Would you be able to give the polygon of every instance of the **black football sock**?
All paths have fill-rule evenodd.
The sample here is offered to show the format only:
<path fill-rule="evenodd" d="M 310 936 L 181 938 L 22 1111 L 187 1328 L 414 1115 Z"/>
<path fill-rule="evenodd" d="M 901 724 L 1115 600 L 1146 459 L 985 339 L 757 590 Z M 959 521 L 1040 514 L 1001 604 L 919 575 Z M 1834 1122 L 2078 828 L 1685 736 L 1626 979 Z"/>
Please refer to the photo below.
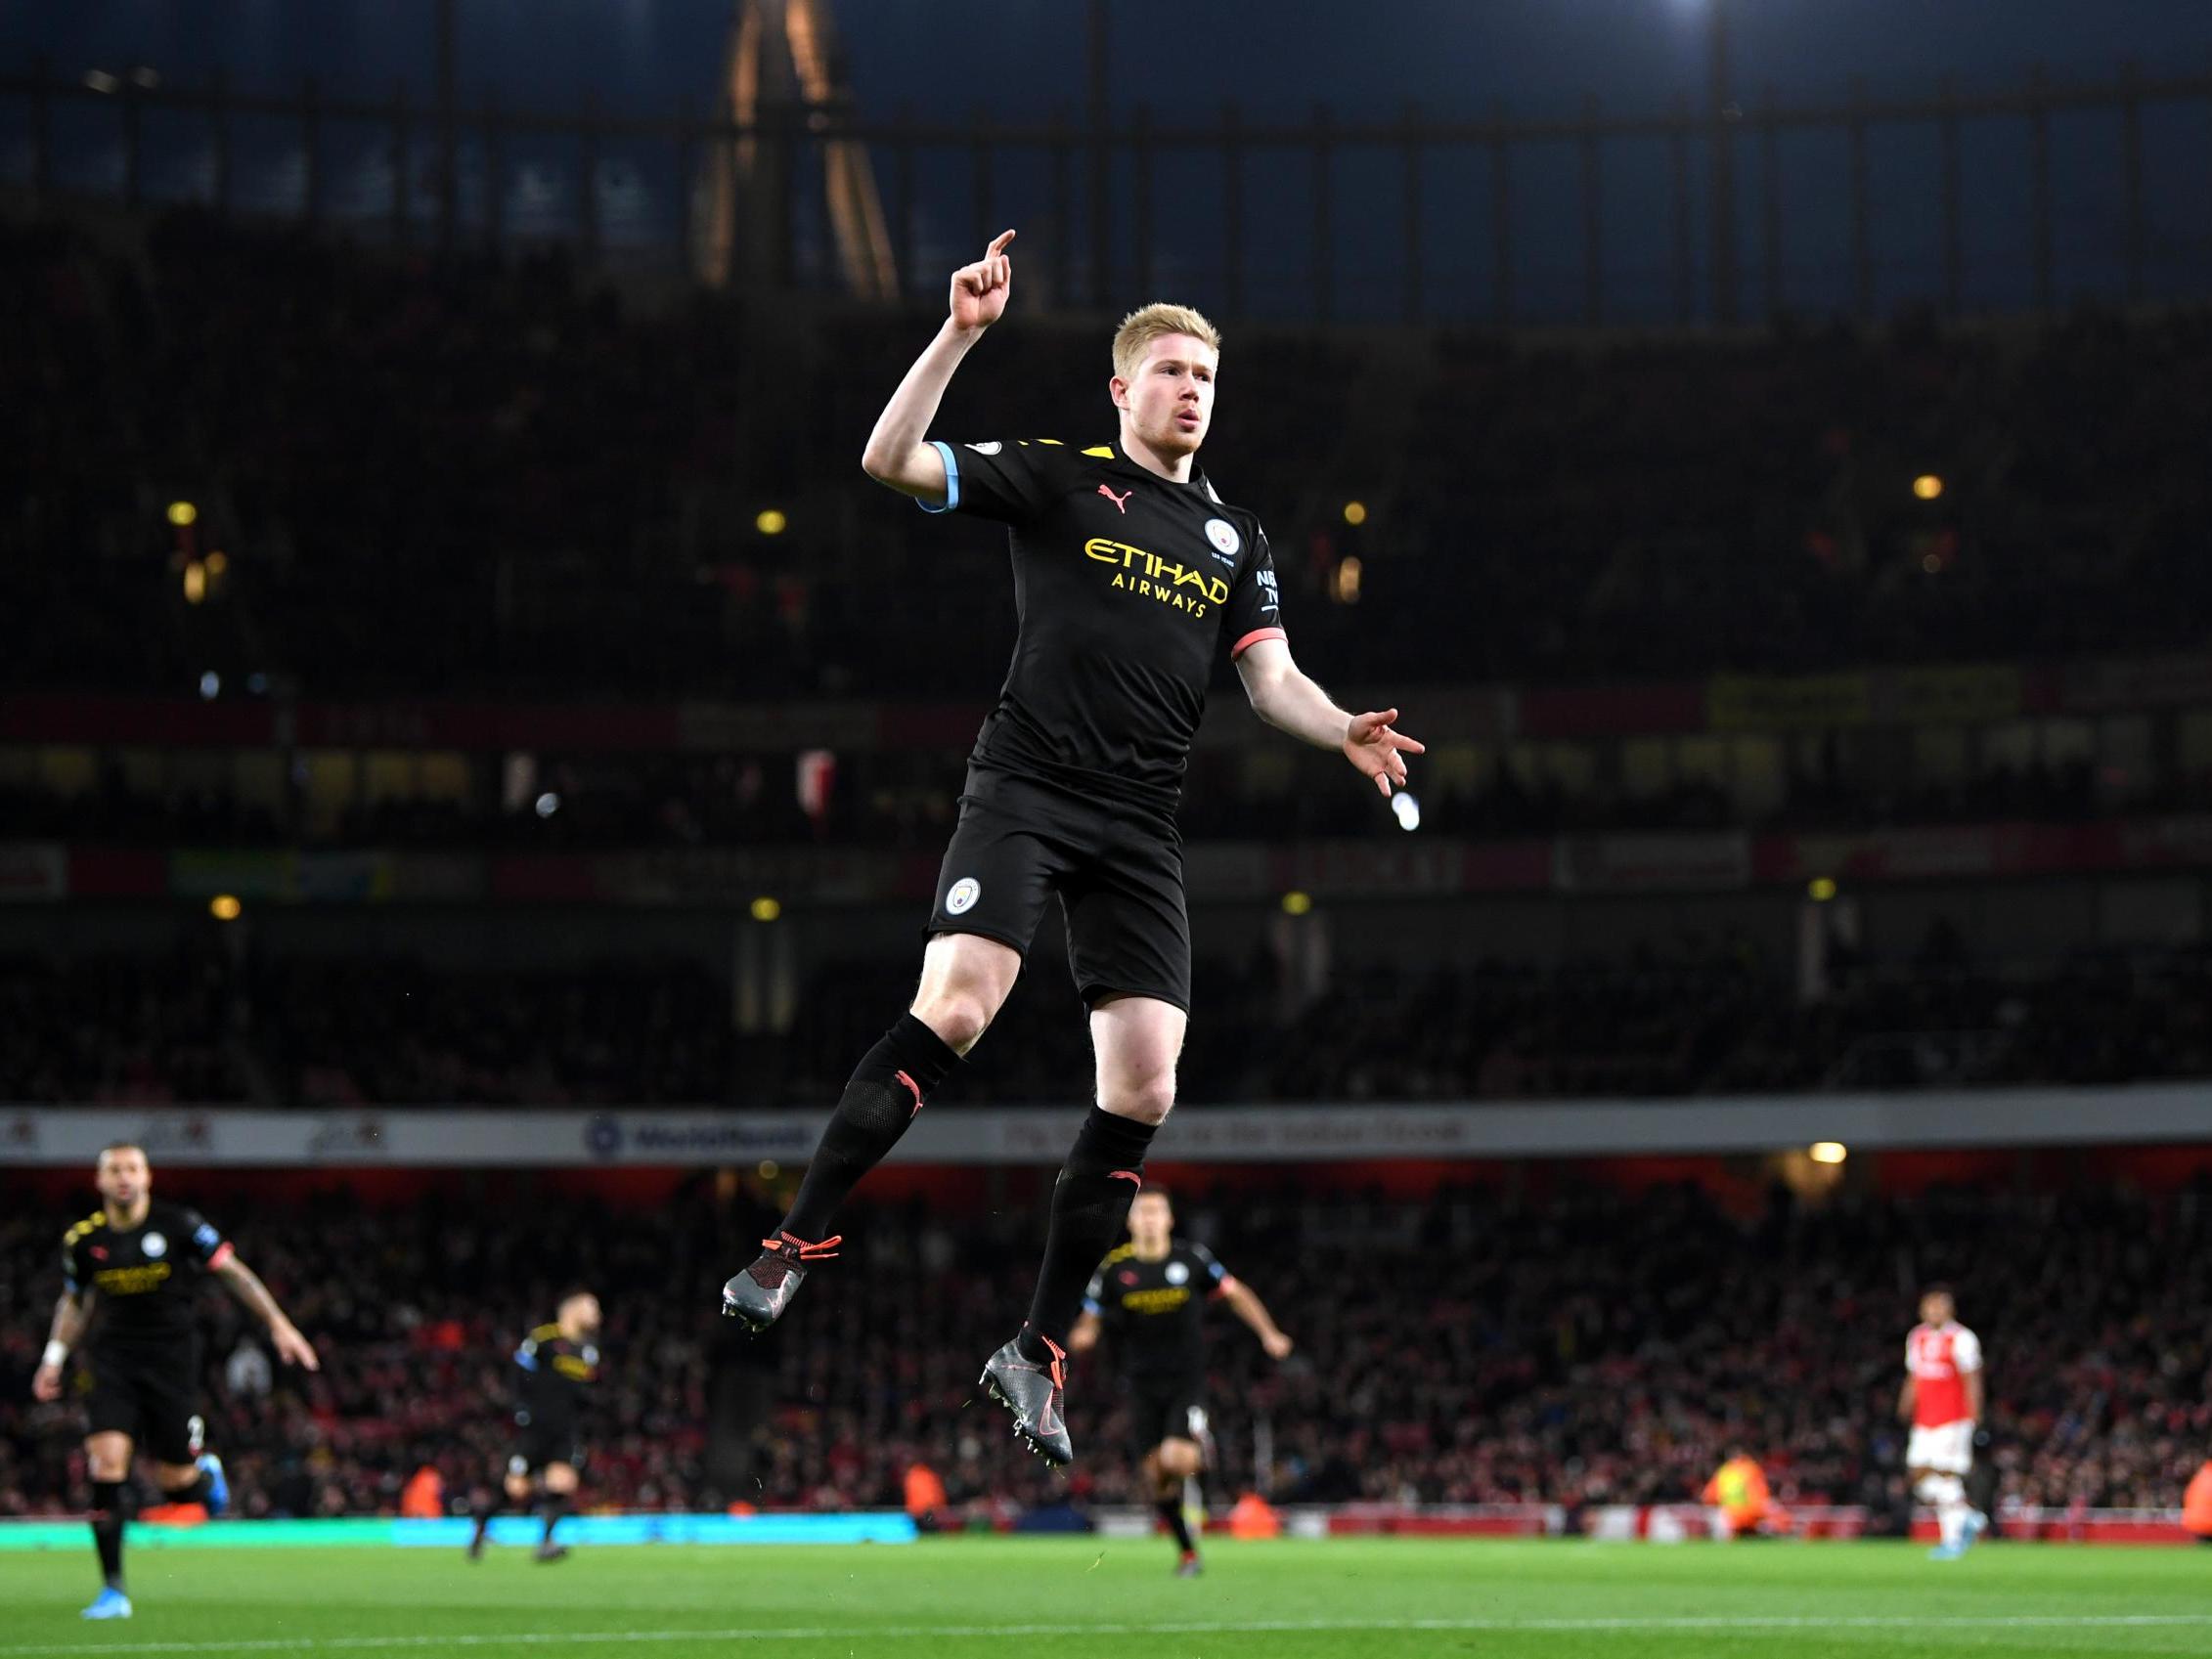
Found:
<path fill-rule="evenodd" d="M 479 1541 L 485 1537 L 492 1519 L 506 1506 L 506 1496 L 503 1492 L 487 1500 L 479 1501 L 473 1508 L 474 1526 L 474 1540 Z"/>
<path fill-rule="evenodd" d="M 1044 1363 L 1054 1346 L 1063 1349 L 1079 1311 L 1084 1288 L 1103 1257 L 1122 1234 L 1130 1204 L 1140 1187 L 1144 1157 L 1158 1126 L 1106 1113 L 1094 1104 L 1078 1134 L 1053 1189 L 1048 1236 L 1028 1323 L 1016 1340 L 1020 1353 L 1034 1363 Z"/>
<path fill-rule="evenodd" d="M 554 1530 L 559 1521 L 568 1511 L 571 1500 L 567 1494 L 548 1493 L 542 1502 L 543 1529 L 541 1548 L 549 1548 L 552 1544 Z"/>
<path fill-rule="evenodd" d="M 122 1556 L 124 1517 L 124 1483 L 96 1481 L 92 1485 L 91 1524 L 105 1583 L 110 1588 L 119 1591 L 123 1588 Z"/>
<path fill-rule="evenodd" d="M 209 1498 L 213 1480 L 207 1470 L 198 1470 L 192 1481 L 181 1487 L 163 1489 L 164 1502 L 180 1505 L 198 1503 L 205 1506 Z"/>
<path fill-rule="evenodd" d="M 1184 1513 L 1180 1495 L 1175 1497 L 1160 1499 L 1155 1506 L 1184 1553 L 1195 1553 L 1195 1548 Z"/>
<path fill-rule="evenodd" d="M 855 1070 L 814 1155 L 783 1228 L 809 1243 L 821 1240 L 836 1212 L 859 1181 L 893 1149 L 920 1110 L 925 1099 L 955 1068 L 960 1057 L 922 1021 L 908 1012 L 868 1051 Z"/>

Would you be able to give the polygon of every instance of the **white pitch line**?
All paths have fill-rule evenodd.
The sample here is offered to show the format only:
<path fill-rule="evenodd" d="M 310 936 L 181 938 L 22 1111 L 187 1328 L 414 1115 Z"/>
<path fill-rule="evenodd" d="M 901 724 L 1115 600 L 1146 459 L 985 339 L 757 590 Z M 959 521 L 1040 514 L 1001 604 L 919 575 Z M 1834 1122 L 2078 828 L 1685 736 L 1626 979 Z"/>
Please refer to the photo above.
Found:
<path fill-rule="evenodd" d="M 921 1625 L 879 1627 L 810 1627 L 391 1636 L 246 1639 L 221 1642 L 0 1645 L 3 1655 L 142 1655 L 299 1651 L 322 1652 L 510 1645 L 576 1646 L 703 1641 L 714 1642 L 885 1638 L 1277 1634 L 1370 1632 L 1634 1634 L 1709 1631 L 1902 1630 L 2111 1629 L 2212 1626 L 2212 1613 L 2125 1615 L 1853 1616 L 1693 1616 L 1669 1618 L 1486 1618 L 1381 1620 L 1368 1619 L 1072 1624 Z"/>

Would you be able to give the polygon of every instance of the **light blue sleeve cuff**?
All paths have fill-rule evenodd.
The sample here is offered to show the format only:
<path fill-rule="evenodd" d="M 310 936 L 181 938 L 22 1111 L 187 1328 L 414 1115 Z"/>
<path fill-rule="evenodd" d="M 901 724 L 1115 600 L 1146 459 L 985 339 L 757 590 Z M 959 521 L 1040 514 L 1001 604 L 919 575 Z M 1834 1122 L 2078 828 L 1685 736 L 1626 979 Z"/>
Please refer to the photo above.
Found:
<path fill-rule="evenodd" d="M 939 452 L 943 458 L 947 477 L 948 498 L 942 505 L 921 502 L 917 502 L 926 513 L 942 513 L 955 510 L 959 504 L 960 493 L 958 466 L 952 448 L 943 441 L 930 441 L 930 446 Z"/>
<path fill-rule="evenodd" d="M 1100 1303 L 1093 1299 L 1086 1297 L 1082 1306 L 1082 1312 L 1096 1317 L 1102 1317 L 1103 1310 Z"/>

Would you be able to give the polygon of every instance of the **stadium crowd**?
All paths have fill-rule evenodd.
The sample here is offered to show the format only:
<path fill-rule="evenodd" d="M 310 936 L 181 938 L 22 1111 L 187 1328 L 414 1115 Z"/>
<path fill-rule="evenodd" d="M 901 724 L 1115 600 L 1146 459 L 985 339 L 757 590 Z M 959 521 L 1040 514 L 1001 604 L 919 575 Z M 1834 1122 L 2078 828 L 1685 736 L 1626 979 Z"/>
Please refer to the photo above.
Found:
<path fill-rule="evenodd" d="M 0 224 L 0 498 L 19 586 L 0 618 L 0 673 L 9 684 L 187 691 L 208 670 L 326 694 L 669 695 L 989 695 L 1004 666 L 1013 602 L 988 527 L 937 528 L 859 479 L 854 460 L 884 394 L 930 323 L 918 314 L 749 315 L 742 301 L 695 293 L 654 304 L 591 287 L 558 255 L 431 264 L 185 211 L 126 234 L 54 217 Z M 1777 329 L 1747 339 L 1544 345 L 1442 334 L 1421 352 L 1369 352 L 1317 335 L 1231 337 L 1209 469 L 1268 521 L 1303 661 L 1345 683 L 1585 680 L 2201 646 L 2210 577 L 2193 551 L 2212 487 L 2194 450 L 2195 416 L 2212 391 L 2212 316 L 2184 312 L 2138 319 L 2087 314 L 2046 328 Z M 955 385 L 939 425 L 951 436 L 1097 435 L 1105 428 L 1105 345 L 1090 327 L 1026 316 Z M 203 604 L 187 604 L 172 554 L 227 554 Z M 178 499 L 200 507 L 186 547 L 162 512 Z"/>
<path fill-rule="evenodd" d="M 1988 1353 L 1991 1450 L 2008 1503 L 2171 1506 L 2212 1438 L 2212 1350 L 2197 1313 L 2212 1294 L 2212 1189 L 2149 1198 L 2098 1188 L 2029 1195 L 1943 1190 L 1801 1207 L 1781 1192 L 1748 1216 L 1694 1187 L 1555 1189 L 1446 1187 L 1426 1202 L 1372 1192 L 1186 1191 L 1180 1223 L 1255 1285 L 1300 1346 L 1279 1369 L 1226 1317 L 1216 1316 L 1210 1352 L 1221 1495 L 1259 1488 L 1279 1501 L 1691 1502 L 1731 1440 L 1754 1448 L 1784 1504 L 1863 1503 L 1893 1518 L 1904 1494 L 1895 1399 L 1917 1280 L 1948 1274 Z M 514 1344 L 566 1282 L 591 1282 L 607 1308 L 605 1379 L 590 1410 L 588 1501 L 636 1507 L 900 1505 L 904 1471 L 919 1460 L 946 1480 L 953 1515 L 1135 1495 L 1110 1345 L 1075 1372 L 1070 1417 L 1083 1461 L 1063 1489 L 969 1402 L 976 1368 L 1024 1292 L 1034 1216 L 1021 1204 L 969 1212 L 862 1205 L 847 1217 L 845 1257 L 815 1277 L 791 1321 L 755 1346 L 714 1316 L 714 1290 L 771 1212 L 703 1179 L 661 1205 L 614 1208 L 550 1192 L 446 1194 L 372 1209 L 327 1194 L 309 1204 L 208 1205 L 326 1355 L 319 1378 L 271 1372 L 234 1306 L 210 1289 L 202 1307 L 215 1429 L 244 1513 L 390 1512 L 405 1482 L 427 1463 L 459 1506 L 505 1462 Z M 26 1387 L 59 1276 L 50 1258 L 66 1215 L 0 1217 L 0 1513 L 52 1512 L 83 1501 L 73 1405 L 32 1406 Z M 1255 1427 L 1272 1430 L 1273 1466 L 1254 1467 Z M 164 1188 L 189 1201 L 191 1176 L 175 1171 Z"/>
<path fill-rule="evenodd" d="M 84 845 L 487 849 L 514 852 L 813 845 L 935 852 L 951 833 L 966 769 L 964 749 L 840 754 L 804 806 L 792 755 L 549 757 L 538 761 L 528 789 L 504 792 L 486 757 L 466 793 L 387 786 L 337 810 L 317 811 L 297 789 L 278 805 L 245 798 L 230 783 L 196 774 L 168 786 L 129 783 L 117 767 L 85 789 L 0 785 L 0 816 L 16 835 Z M 1713 778 L 1682 778 L 1655 788 L 1567 787 L 1559 778 L 1497 760 L 1474 783 L 1421 777 L 1415 790 L 1424 833 L 1476 839 L 1735 828 L 1783 832 L 1969 822 L 2080 823 L 2115 814 L 2212 810 L 2212 777 L 2154 761 L 2127 775 L 2124 797 L 2101 788 L 2092 762 L 2017 764 L 1994 761 L 1958 779 L 1897 777 L 1870 756 L 1849 770 L 1800 770 L 1789 775 L 1774 808 L 1746 812 Z M 1177 821 L 1185 840 L 1395 838 L 1402 829 L 1386 806 L 1353 786 L 1333 755 L 1288 751 L 1267 778 L 1241 774 L 1233 757 L 1197 756 Z"/>
<path fill-rule="evenodd" d="M 1679 1096 L 1814 1089 L 2114 1082 L 2212 1076 L 2212 959 L 2203 951 L 2080 953 L 2032 974 L 1994 971 L 1945 951 L 1940 929 L 1916 963 L 1871 967 L 1837 956 L 1829 992 L 1811 1001 L 1744 940 L 1713 939 L 1698 950 L 1545 967 L 1490 959 L 1420 971 L 1347 953 L 1316 986 L 1300 989 L 1272 951 L 1196 961 L 1193 991 L 1201 1016 L 1179 1069 L 1183 1098 L 1200 1101 L 1426 1101 Z M 803 981 L 787 1031 L 738 1033 L 724 982 L 691 960 L 603 962 L 586 969 L 469 970 L 402 957 L 261 957 L 187 949 L 171 960 L 0 958 L 0 1102 L 246 1103 L 266 1106 L 678 1104 L 777 1106 L 834 1101 L 852 1065 L 912 992 L 912 966 L 880 959 L 828 963 Z M 1060 1103 L 1085 1092 L 1092 1067 L 1081 1007 L 1048 944 L 938 1105 Z"/>

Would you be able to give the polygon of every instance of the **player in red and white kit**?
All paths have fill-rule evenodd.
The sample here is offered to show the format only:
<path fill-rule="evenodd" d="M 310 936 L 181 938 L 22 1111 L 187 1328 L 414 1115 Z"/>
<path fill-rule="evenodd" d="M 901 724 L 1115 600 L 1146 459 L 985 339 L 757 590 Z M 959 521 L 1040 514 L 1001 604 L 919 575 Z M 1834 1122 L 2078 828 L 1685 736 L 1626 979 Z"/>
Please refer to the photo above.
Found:
<path fill-rule="evenodd" d="M 1968 1502 L 1964 1482 L 1971 1467 L 1973 1436 L 1985 1403 L 1981 1346 L 1975 1332 L 1959 1323 L 1951 1288 L 1938 1284 L 1924 1289 L 1920 1306 L 1922 1322 L 1908 1335 L 1905 1378 L 1899 1402 L 1899 1419 L 1912 1424 L 1906 1459 L 1915 1496 L 1936 1509 L 1942 1542 L 1930 1555 L 1947 1560 L 1962 1556 L 1987 1525 L 1987 1516 Z"/>

